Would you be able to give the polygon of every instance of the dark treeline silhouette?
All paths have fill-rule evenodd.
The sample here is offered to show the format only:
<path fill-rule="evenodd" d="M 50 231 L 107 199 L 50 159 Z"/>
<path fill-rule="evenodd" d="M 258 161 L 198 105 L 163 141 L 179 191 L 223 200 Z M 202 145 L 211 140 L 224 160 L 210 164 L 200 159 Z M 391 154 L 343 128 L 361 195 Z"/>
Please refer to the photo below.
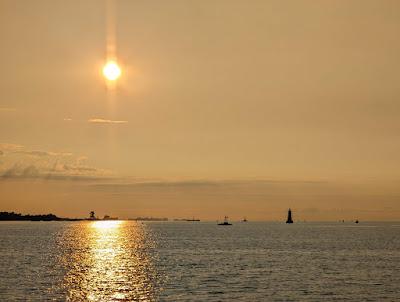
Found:
<path fill-rule="evenodd" d="M 0 212 L 0 221 L 67 221 L 76 220 L 78 219 L 60 218 L 53 214 L 32 215 L 28 214 L 29 215 L 23 215 L 19 213 L 11 212 Z"/>

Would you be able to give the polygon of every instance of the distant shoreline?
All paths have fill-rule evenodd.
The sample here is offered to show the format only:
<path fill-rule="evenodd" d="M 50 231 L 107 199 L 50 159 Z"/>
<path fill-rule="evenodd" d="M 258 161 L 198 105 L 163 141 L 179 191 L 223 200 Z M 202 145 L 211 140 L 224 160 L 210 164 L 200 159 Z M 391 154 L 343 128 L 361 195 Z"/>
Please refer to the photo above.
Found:
<path fill-rule="evenodd" d="M 44 214 L 34 215 L 26 214 L 28 215 L 23 215 L 19 213 L 11 212 L 0 212 L 0 221 L 80 221 L 85 220 L 87 219 L 75 218 L 62 218 L 50 213 L 51 214 Z"/>
<path fill-rule="evenodd" d="M 129 221 L 148 222 L 201 222 L 216 222 L 216 220 L 185 219 L 177 219 L 179 218 L 171 219 L 167 218 L 147 217 L 143 217 L 120 219 L 111 217 L 107 218 L 77 218 L 59 217 L 51 213 L 47 214 L 43 214 L 33 215 L 29 214 L 25 215 L 19 213 L 2 211 L 4 212 L 0 212 L 0 221 L 96 221 L 119 220 Z M 353 224 L 355 221 L 350 219 L 343 222 L 342 220 L 319 220 L 299 221 L 295 221 L 296 224 L 305 224 L 328 223 Z M 361 223 L 400 223 L 400 220 L 366 220 Z M 277 220 L 252 220 L 252 222 L 256 223 L 263 222 L 280 223 L 283 221 Z M 236 223 L 241 221 L 232 220 Z"/>
<path fill-rule="evenodd" d="M 31 215 L 31 214 L 24 215 L 20 213 L 10 212 L 0 212 L 0 221 L 95 221 L 114 220 L 118 220 L 118 218 L 112 217 L 106 215 L 103 219 L 95 217 L 89 218 L 75 218 L 59 217 L 52 213 L 46 214 Z M 130 218 L 125 220 L 142 221 L 168 221 L 168 218 L 144 217 L 138 217 L 136 218 Z"/>

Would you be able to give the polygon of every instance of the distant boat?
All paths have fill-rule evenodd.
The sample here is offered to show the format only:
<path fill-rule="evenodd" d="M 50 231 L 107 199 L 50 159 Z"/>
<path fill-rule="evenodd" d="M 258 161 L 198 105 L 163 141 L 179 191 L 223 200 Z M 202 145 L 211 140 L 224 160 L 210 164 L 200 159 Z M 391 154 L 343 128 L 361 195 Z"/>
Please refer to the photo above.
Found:
<path fill-rule="evenodd" d="M 242 221 L 243 222 L 248 222 L 248 221 L 245 216 Z"/>
<path fill-rule="evenodd" d="M 232 224 L 228 222 L 228 216 L 225 216 L 224 218 L 224 222 L 222 223 L 218 223 L 218 225 L 220 225 L 227 226 L 232 225 Z"/>
<path fill-rule="evenodd" d="M 356 220 L 355 223 L 358 224 L 359 222 L 359 220 Z"/>
<path fill-rule="evenodd" d="M 291 210 L 289 207 L 288 214 L 288 215 L 286 223 L 288 224 L 292 224 L 293 223 Z"/>
<path fill-rule="evenodd" d="M 184 218 L 176 218 L 174 219 L 173 220 L 173 221 L 188 222 L 198 222 L 201 220 L 199 219 L 191 218 L 193 219 Z"/>
<path fill-rule="evenodd" d="M 190 222 L 198 222 L 201 220 L 199 219 L 195 219 L 194 217 L 191 219 L 185 219 L 185 221 Z"/>

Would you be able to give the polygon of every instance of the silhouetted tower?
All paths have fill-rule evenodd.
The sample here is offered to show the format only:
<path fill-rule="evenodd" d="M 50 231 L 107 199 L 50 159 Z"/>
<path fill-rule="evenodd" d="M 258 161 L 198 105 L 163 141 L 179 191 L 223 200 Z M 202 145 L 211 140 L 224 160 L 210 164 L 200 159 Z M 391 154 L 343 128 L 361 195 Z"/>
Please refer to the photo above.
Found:
<path fill-rule="evenodd" d="M 289 224 L 293 223 L 291 210 L 289 207 L 288 214 L 288 215 L 286 223 L 290 223 Z"/>
<path fill-rule="evenodd" d="M 95 213 L 96 212 L 92 211 L 90 213 L 90 219 L 95 219 Z"/>

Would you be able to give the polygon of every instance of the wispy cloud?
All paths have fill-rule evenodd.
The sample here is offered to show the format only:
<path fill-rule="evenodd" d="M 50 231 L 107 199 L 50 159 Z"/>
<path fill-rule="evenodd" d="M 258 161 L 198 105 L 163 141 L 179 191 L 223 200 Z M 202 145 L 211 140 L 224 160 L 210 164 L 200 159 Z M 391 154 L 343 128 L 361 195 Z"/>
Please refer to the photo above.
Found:
<path fill-rule="evenodd" d="M 0 107 L 0 112 L 9 112 L 16 111 L 16 108 L 10 107 Z"/>
<path fill-rule="evenodd" d="M 15 151 L 15 153 L 25 154 L 27 155 L 40 157 L 53 156 L 58 156 L 56 157 L 65 156 L 72 156 L 72 153 L 66 152 L 52 152 L 48 151 L 32 150 L 28 150 L 24 151 Z"/>
<path fill-rule="evenodd" d="M 122 120 L 113 120 L 98 118 L 92 118 L 87 121 L 90 123 L 107 124 L 123 124 L 128 123 L 128 121 Z"/>
<path fill-rule="evenodd" d="M 32 164 L 26 165 L 19 163 L 17 163 L 5 170 L 0 174 L 0 180 L 15 179 L 32 179 L 55 180 L 92 180 L 109 179 L 111 176 L 109 172 L 107 171 L 90 167 L 70 166 L 64 164 L 56 165 L 57 167 L 53 169 L 49 169 L 45 167 Z"/>
<path fill-rule="evenodd" d="M 86 163 L 88 157 L 75 155 L 69 152 L 58 152 L 38 150 L 30 150 L 25 146 L 14 144 L 4 143 L 0 145 L 0 153 L 2 160 L 0 163 L 0 179 L 61 179 L 77 180 L 82 179 L 100 179 L 109 178 L 113 175 L 110 171 L 90 166 Z"/>
<path fill-rule="evenodd" d="M 6 143 L 0 143 L 0 150 L 4 152 L 8 152 L 8 151 L 12 152 L 19 151 L 25 148 L 24 147 L 24 146 L 18 144 Z"/>
<path fill-rule="evenodd" d="M 327 182 L 315 180 L 279 180 L 257 179 L 238 179 L 234 180 L 228 179 L 198 179 L 176 180 L 152 180 L 140 179 L 136 180 L 128 179 L 124 179 L 124 180 L 111 183 L 94 184 L 93 186 L 101 190 L 124 190 L 122 191 L 141 189 L 174 191 L 185 190 L 211 191 L 215 192 L 218 191 L 222 192 L 236 194 L 237 191 L 246 192 L 249 194 L 256 194 L 253 192 L 262 192 L 270 194 L 290 194 L 287 190 L 289 187 L 292 191 L 322 188 L 329 186 Z"/>
<path fill-rule="evenodd" d="M 25 165 L 18 164 L 14 164 L 13 166 L 3 172 L 2 177 L 5 178 L 33 178 L 39 176 L 39 171 L 37 167 L 33 165 L 23 166 Z"/>
<path fill-rule="evenodd" d="M 62 120 L 67 121 L 72 121 L 72 118 L 65 118 Z"/>
<path fill-rule="evenodd" d="M 0 154 L 6 154 L 6 153 L 27 155 L 37 157 L 43 157 L 50 156 L 57 157 L 72 156 L 73 154 L 69 152 L 55 152 L 51 151 L 33 150 L 28 150 L 25 146 L 17 144 L 7 143 L 0 143 Z"/>

